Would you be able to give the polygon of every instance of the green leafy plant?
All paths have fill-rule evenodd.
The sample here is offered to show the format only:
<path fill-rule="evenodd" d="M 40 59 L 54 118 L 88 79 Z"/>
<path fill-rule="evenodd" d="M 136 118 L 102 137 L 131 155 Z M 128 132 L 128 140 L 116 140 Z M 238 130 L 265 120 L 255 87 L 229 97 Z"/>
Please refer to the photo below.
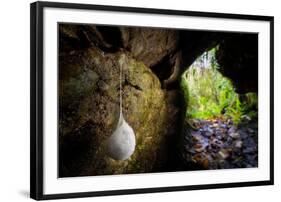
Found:
<path fill-rule="evenodd" d="M 219 117 L 226 118 L 231 118 L 235 123 L 239 123 L 243 115 L 248 114 L 252 117 L 257 114 L 257 95 L 254 93 L 250 93 L 242 96 L 244 101 L 240 101 L 241 96 L 237 94 L 230 80 L 226 78 L 218 71 L 219 67 L 215 59 L 215 53 L 218 47 L 216 47 L 200 56 L 182 76 L 181 79 L 181 87 L 183 91 L 187 106 L 186 115 L 191 118 L 210 119 Z"/>

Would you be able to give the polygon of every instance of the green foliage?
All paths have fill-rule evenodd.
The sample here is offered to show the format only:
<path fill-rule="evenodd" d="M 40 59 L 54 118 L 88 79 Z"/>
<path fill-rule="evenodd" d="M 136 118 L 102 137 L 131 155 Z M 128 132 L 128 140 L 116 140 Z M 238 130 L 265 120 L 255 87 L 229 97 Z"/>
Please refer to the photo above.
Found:
<path fill-rule="evenodd" d="M 242 101 L 240 101 L 240 96 L 236 93 L 231 81 L 224 77 L 222 75 L 218 70 L 218 66 L 215 59 L 215 55 L 216 47 L 208 52 L 205 53 L 197 59 L 189 69 L 182 75 L 181 82 L 181 87 L 183 91 L 187 105 L 187 110 L 186 115 L 191 118 L 208 119 L 220 117 L 230 117 L 236 123 L 240 122 L 242 115 L 246 114 L 251 117 L 255 116 L 257 111 L 257 95 L 254 93 L 243 95 Z"/>

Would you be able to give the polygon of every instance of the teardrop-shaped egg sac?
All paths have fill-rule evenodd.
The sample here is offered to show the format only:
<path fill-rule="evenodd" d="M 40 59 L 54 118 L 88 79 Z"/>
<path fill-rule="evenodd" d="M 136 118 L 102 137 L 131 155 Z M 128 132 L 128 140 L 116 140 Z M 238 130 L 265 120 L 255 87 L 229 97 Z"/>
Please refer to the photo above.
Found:
<path fill-rule="evenodd" d="M 134 152 L 136 143 L 135 136 L 134 132 L 132 128 L 125 120 L 121 113 L 118 124 L 116 129 L 110 137 L 107 142 L 107 152 L 109 156 L 113 159 L 118 160 L 125 160 L 129 158 Z"/>

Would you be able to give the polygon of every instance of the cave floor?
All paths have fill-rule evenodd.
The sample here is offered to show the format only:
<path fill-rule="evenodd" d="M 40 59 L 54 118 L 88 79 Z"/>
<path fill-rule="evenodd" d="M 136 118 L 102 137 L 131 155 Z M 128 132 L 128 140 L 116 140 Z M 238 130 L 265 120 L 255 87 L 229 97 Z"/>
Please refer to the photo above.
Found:
<path fill-rule="evenodd" d="M 239 168 L 243 168 L 258 167 L 258 124 L 257 120 L 252 120 L 248 117 L 245 117 L 242 122 L 236 125 L 229 119 L 221 119 L 205 120 L 195 119 L 189 120 L 190 129 L 188 133 L 185 133 L 184 140 L 184 158 L 187 164 L 191 162 L 201 169 L 216 169 Z"/>

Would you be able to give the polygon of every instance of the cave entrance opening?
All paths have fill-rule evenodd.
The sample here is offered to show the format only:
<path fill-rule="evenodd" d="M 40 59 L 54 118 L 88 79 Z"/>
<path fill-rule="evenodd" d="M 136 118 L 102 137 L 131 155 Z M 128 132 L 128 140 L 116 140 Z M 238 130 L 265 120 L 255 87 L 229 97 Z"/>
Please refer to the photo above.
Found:
<path fill-rule="evenodd" d="M 243 114 L 242 104 L 237 93 L 230 80 L 222 75 L 219 71 L 219 65 L 216 60 L 216 53 L 219 47 L 220 46 L 216 46 L 200 55 L 187 70 L 183 74 L 181 78 L 181 86 L 184 92 L 186 102 L 187 106 L 186 116 L 191 119 L 231 119 L 234 123 L 239 123 Z"/>
<path fill-rule="evenodd" d="M 220 73 L 220 66 L 217 62 L 216 58 L 216 54 L 220 46 L 218 45 L 206 51 L 198 57 L 188 69 L 181 75 L 181 88 L 183 92 L 186 105 L 184 141 L 184 155 L 187 161 L 193 163 L 192 169 L 196 169 L 200 168 L 205 169 L 233 168 L 250 167 L 257 167 L 257 161 L 257 94 L 253 93 L 249 93 L 242 95 L 237 94 L 231 81 Z M 253 151 L 250 155 L 248 150 Z"/>

